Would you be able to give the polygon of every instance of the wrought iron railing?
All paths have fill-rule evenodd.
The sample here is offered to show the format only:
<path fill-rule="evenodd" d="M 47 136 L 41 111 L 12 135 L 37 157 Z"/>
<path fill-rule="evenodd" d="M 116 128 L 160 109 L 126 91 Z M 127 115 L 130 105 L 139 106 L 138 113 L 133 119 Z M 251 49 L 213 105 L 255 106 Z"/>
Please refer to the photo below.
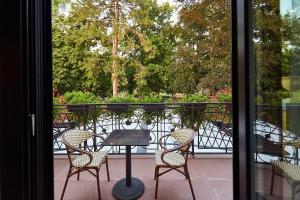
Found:
<path fill-rule="evenodd" d="M 300 127 L 297 119 L 294 114 L 296 111 L 299 117 L 300 105 L 298 104 L 287 104 L 283 106 L 265 105 L 257 105 L 255 113 L 256 113 L 256 119 L 254 123 L 253 130 L 256 140 L 255 161 L 265 163 L 270 163 L 270 160 L 282 159 L 286 159 L 295 163 L 299 164 L 299 149 L 293 146 L 289 145 L 282 145 L 290 141 L 299 140 L 299 133 Z M 296 120 L 296 124 L 294 123 Z"/>
<path fill-rule="evenodd" d="M 194 141 L 192 148 L 192 153 L 231 153 L 233 145 L 232 140 L 232 107 L 231 103 L 175 103 L 143 104 L 131 104 L 122 103 L 118 104 L 88 104 L 66 105 L 55 105 L 53 109 L 53 142 L 55 154 L 65 154 L 65 148 L 60 139 L 61 134 L 66 130 L 74 128 L 88 130 L 106 137 L 115 129 L 150 129 L 150 145 L 146 147 L 133 147 L 132 152 L 139 154 L 152 153 L 159 148 L 158 142 L 160 137 L 175 130 L 183 128 L 192 128 L 197 131 L 197 136 Z M 283 108 L 282 106 L 258 105 L 255 112 L 256 116 L 253 126 L 254 133 L 256 140 L 255 158 L 257 162 L 269 163 L 273 159 L 284 157 L 298 162 L 299 158 L 298 153 L 298 149 L 288 146 L 283 147 L 281 144 L 286 141 L 291 141 L 297 139 L 299 134 L 292 127 L 283 127 L 283 122 L 287 120 L 282 118 L 284 111 L 289 112 L 298 108 L 298 105 L 292 107 L 288 105 Z M 121 146 L 108 148 L 110 153 L 115 154 L 125 153 L 125 148 Z M 96 141 L 87 141 L 84 146 L 87 149 L 97 149 L 100 144 Z M 174 141 L 169 141 L 170 145 Z M 289 117 L 287 113 L 285 117 Z"/>
<path fill-rule="evenodd" d="M 232 108 L 231 103 L 170 103 L 148 104 L 123 104 L 91 104 L 69 105 L 54 105 L 53 112 L 54 119 L 53 126 L 53 142 L 55 154 L 65 154 L 65 148 L 61 141 L 60 137 L 63 132 L 69 129 L 75 128 L 87 130 L 91 131 L 97 134 L 101 134 L 106 137 L 115 129 L 150 129 L 150 145 L 147 147 L 133 147 L 132 153 L 152 153 L 159 148 L 158 142 L 160 137 L 175 130 L 183 128 L 192 128 L 198 132 L 192 147 L 192 153 L 232 153 Z M 119 147 L 112 147 L 107 149 L 113 154 L 125 153 L 125 148 L 121 146 Z M 97 141 L 88 141 L 84 144 L 86 149 L 96 149 L 98 145 Z"/>

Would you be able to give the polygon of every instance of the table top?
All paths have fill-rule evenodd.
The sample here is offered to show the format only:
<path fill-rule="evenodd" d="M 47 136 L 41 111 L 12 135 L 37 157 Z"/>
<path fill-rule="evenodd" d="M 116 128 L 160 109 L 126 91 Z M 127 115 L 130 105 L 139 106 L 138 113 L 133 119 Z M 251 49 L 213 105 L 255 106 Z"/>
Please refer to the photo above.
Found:
<path fill-rule="evenodd" d="M 103 142 L 101 145 L 106 146 L 148 146 L 150 141 L 150 130 L 113 130 L 109 135 Z"/>

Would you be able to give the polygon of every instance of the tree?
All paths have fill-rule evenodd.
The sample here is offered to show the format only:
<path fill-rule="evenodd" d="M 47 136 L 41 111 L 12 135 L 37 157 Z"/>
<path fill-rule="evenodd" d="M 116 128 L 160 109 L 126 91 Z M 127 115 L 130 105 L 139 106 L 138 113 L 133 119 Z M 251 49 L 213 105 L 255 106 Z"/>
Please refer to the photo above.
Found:
<path fill-rule="evenodd" d="M 119 32 L 120 24 L 119 26 L 120 18 L 120 7 L 119 0 L 115 0 L 113 1 L 114 7 L 113 26 L 113 35 L 112 58 L 113 62 L 112 65 L 112 71 L 113 69 L 112 78 L 113 92 L 113 96 L 117 96 L 118 92 L 118 62 L 117 64 L 118 58 L 118 52 L 119 36 Z"/>
<path fill-rule="evenodd" d="M 281 83 L 282 76 L 299 75 L 300 73 L 299 66 L 299 60 L 297 61 L 299 50 L 300 39 L 299 38 L 300 27 L 299 18 L 292 16 L 289 14 L 282 15 L 280 12 L 280 2 L 276 0 L 257 0 L 253 2 L 253 7 L 255 10 L 253 29 L 253 40 L 256 62 L 256 92 L 261 104 L 265 104 L 282 105 L 282 99 L 287 98 L 289 95 L 288 91 L 283 88 Z"/>
<path fill-rule="evenodd" d="M 101 0 L 83 0 L 81 1 L 68 1 L 66 12 L 59 12 L 59 8 L 54 9 L 53 26 L 53 88 L 60 93 L 75 90 L 88 91 L 103 96 L 117 95 L 118 90 L 135 91 L 151 91 L 158 92 L 165 89 L 165 67 L 171 63 L 174 48 L 175 37 L 170 28 L 172 28 L 170 19 L 173 8 L 166 4 L 159 6 L 155 0 L 147 0 L 143 1 L 133 0 L 113 0 L 109 1 Z M 155 72 L 160 74 L 154 76 L 150 73 Z M 108 81 L 108 77 L 111 77 L 111 81 Z M 58 3 L 52 4 L 58 6 Z M 157 65 L 157 69 L 153 68 Z"/>
<path fill-rule="evenodd" d="M 136 92 L 139 94 L 143 94 L 151 92 L 158 93 L 161 91 L 167 91 L 168 79 L 167 69 L 172 62 L 172 59 L 174 55 L 176 44 L 176 34 L 173 29 L 171 18 L 174 8 L 167 3 L 160 5 L 159 6 L 155 0 L 146 0 L 144 1 L 137 1 L 134 9 L 131 10 L 128 20 L 131 22 L 128 26 L 124 35 L 122 49 L 124 61 L 124 65 L 127 73 L 128 66 L 134 66 L 135 70 L 133 71 L 136 73 L 133 80 L 128 77 L 128 81 L 132 80 L 136 86 Z"/>
<path fill-rule="evenodd" d="M 63 12 L 53 12 L 53 19 L 52 27 L 53 33 L 53 86 L 54 90 L 60 93 L 64 93 L 68 91 L 79 90 L 92 92 L 96 94 L 105 95 L 110 89 L 106 76 L 110 74 L 106 69 L 110 56 L 108 52 L 110 50 L 106 47 L 109 44 L 108 37 L 106 32 L 107 22 L 99 20 L 99 16 L 103 11 L 105 5 L 93 0 L 86 0 L 69 3 L 70 10 Z"/>
<path fill-rule="evenodd" d="M 193 93 L 196 91 L 204 91 L 210 93 L 214 93 L 218 90 L 224 88 L 231 87 L 231 53 L 230 4 L 229 0 L 205 0 L 200 2 L 186 1 L 179 13 L 180 18 L 177 29 L 179 36 L 179 43 L 173 65 L 170 72 L 175 79 L 172 85 L 173 92 Z"/>

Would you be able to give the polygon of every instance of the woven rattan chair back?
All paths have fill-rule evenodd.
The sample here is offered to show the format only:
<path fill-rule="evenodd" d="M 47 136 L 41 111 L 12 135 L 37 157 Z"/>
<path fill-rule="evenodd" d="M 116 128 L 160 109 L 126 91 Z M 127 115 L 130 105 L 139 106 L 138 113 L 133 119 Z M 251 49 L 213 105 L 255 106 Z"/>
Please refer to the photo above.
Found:
<path fill-rule="evenodd" d="M 158 180 L 160 176 L 172 170 L 175 170 L 184 175 L 188 179 L 193 198 L 194 200 L 195 197 L 187 165 L 189 150 L 194 139 L 196 132 L 192 129 L 180 129 L 182 130 L 177 130 L 169 134 L 165 135 L 160 138 L 160 146 L 163 150 L 157 150 L 155 154 L 156 164 L 155 172 L 154 176 L 156 183 L 155 198 L 157 198 L 158 184 Z M 166 143 L 170 135 L 175 142 L 174 147 L 169 149 L 167 148 Z M 167 170 L 163 172 L 159 172 L 160 168 L 167 168 Z"/>
<path fill-rule="evenodd" d="M 93 133 L 87 131 L 77 130 L 70 130 L 66 132 L 63 135 L 63 142 L 68 146 L 78 146 L 88 139 L 92 137 Z"/>
<path fill-rule="evenodd" d="M 180 151 L 182 152 L 180 153 L 186 154 L 186 160 L 187 158 L 188 151 L 195 136 L 195 131 L 192 129 L 182 129 L 171 133 L 171 137 L 177 142 L 179 146 L 183 146 L 177 149 Z"/>
<path fill-rule="evenodd" d="M 70 165 L 66 180 L 61 197 L 61 200 L 63 199 L 67 184 L 70 177 L 77 174 L 77 180 L 79 180 L 80 172 L 87 171 L 94 176 L 97 180 L 97 186 L 98 196 L 99 200 L 101 199 L 100 188 L 99 175 L 100 167 L 104 162 L 106 165 L 107 173 L 107 177 L 108 181 L 110 180 L 109 175 L 107 155 L 109 153 L 106 151 L 100 151 L 90 152 L 81 148 L 81 144 L 91 138 L 95 139 L 95 137 L 99 137 L 103 140 L 104 138 L 91 132 L 83 130 L 77 130 L 69 130 L 63 133 L 62 137 L 62 141 L 64 145 L 65 144 Z M 95 170 L 95 173 L 91 171 L 91 170 Z"/>

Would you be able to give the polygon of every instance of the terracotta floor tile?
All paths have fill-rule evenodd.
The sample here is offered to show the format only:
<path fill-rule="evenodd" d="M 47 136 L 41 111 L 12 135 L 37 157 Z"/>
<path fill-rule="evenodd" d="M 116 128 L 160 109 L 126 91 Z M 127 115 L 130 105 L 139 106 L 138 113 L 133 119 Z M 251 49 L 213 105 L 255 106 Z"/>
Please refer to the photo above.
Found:
<path fill-rule="evenodd" d="M 190 158 L 188 165 L 194 190 L 195 191 L 196 199 L 209 200 L 232 200 L 233 196 L 232 191 L 232 159 L 222 158 Z M 188 200 L 192 198 L 188 182 L 182 175 L 174 171 L 175 172 L 170 172 L 160 177 L 158 192 L 158 199 L 165 200 Z M 75 200 L 88 200 L 97 199 L 96 179 L 87 172 L 83 172 L 81 175 L 80 181 L 77 181 L 75 176 L 71 178 L 68 184 L 64 199 Z M 145 191 L 140 200 L 153 200 L 155 191 L 155 182 L 153 178 L 154 172 L 154 158 L 136 158 L 132 159 L 132 175 L 141 179 L 145 185 Z M 118 180 L 125 177 L 125 159 L 121 158 L 115 158 L 109 157 L 109 168 L 111 176 L 111 181 L 107 182 L 105 167 L 103 166 L 100 173 L 101 194 L 102 200 L 110 200 L 114 199 L 112 195 L 112 188 Z M 62 191 L 63 186 L 66 176 L 69 164 L 67 159 L 54 159 L 55 185 L 55 199 L 59 199 Z"/>

